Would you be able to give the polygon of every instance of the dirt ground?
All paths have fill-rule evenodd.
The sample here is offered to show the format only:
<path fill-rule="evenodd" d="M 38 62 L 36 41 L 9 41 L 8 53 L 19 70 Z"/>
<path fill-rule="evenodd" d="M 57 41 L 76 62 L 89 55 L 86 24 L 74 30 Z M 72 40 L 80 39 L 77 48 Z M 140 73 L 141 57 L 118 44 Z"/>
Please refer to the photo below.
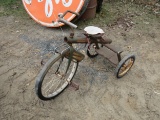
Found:
<path fill-rule="evenodd" d="M 108 61 L 101 56 L 91 59 L 86 56 L 84 60 L 79 64 L 79 68 L 73 80 L 81 86 L 76 92 L 70 85 L 64 92 L 54 99 L 49 101 L 42 101 L 37 98 L 34 88 L 35 84 L 35 78 L 42 67 L 40 64 L 42 58 L 48 59 L 48 57 L 53 45 L 62 43 L 63 36 L 60 29 L 47 28 L 39 25 L 29 18 L 25 19 L 10 15 L 11 16 L 1 16 L 0 19 L 0 120 L 99 120 L 159 120 L 160 118 L 160 60 L 160 18 L 158 18 L 154 15 L 145 11 L 137 9 L 136 11 L 130 11 L 125 18 L 120 18 L 114 25 L 108 26 L 104 25 L 100 27 L 106 32 L 106 36 L 113 40 L 113 45 L 122 47 L 121 48 L 125 51 L 124 54 L 134 53 L 136 56 L 136 61 L 133 67 L 129 73 L 121 79 L 117 79 L 114 75 L 114 69 Z M 69 31 L 65 27 L 62 31 Z M 79 30 L 75 31 L 78 35 Z"/>

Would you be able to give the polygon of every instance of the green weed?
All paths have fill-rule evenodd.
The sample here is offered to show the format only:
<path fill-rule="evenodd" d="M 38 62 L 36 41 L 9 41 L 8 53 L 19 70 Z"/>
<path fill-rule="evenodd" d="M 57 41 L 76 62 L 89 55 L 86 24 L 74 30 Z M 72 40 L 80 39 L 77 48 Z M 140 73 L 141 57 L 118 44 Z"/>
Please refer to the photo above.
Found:
<path fill-rule="evenodd" d="M 0 0 L 0 16 L 14 15 L 17 16 L 26 17 L 27 13 L 26 15 L 26 11 L 25 11 L 21 0 Z"/>

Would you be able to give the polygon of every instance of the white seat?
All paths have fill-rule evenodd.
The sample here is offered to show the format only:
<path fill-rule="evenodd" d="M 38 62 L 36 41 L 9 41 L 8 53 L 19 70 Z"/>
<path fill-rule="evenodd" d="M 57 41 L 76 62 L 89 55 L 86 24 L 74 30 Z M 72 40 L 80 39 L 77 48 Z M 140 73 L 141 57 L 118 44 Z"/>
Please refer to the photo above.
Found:
<path fill-rule="evenodd" d="M 85 27 L 84 30 L 87 34 L 92 35 L 102 34 L 103 36 L 104 32 L 101 28 L 93 26 L 87 26 L 89 27 Z"/>

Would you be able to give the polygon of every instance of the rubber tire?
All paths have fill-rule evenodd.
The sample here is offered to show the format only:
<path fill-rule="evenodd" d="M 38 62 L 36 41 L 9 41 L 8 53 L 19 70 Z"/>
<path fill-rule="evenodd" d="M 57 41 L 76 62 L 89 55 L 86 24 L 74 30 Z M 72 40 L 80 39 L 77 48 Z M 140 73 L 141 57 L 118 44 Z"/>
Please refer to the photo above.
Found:
<path fill-rule="evenodd" d="M 130 70 L 133 65 L 135 61 L 135 55 L 131 54 L 130 54 L 126 56 L 120 61 L 115 70 L 115 76 L 118 78 L 120 78 L 127 74 L 129 70 Z M 129 59 L 132 58 L 133 58 L 133 64 L 132 65 L 124 75 L 120 76 L 119 75 L 120 70 L 124 63 Z"/>
<path fill-rule="evenodd" d="M 44 65 L 42 69 L 38 75 L 36 79 L 35 90 L 38 97 L 42 100 L 49 100 L 54 98 L 60 94 L 61 92 L 62 94 L 62 92 L 66 87 L 67 89 L 67 87 L 69 83 L 65 86 L 65 88 L 60 91 L 57 95 L 48 97 L 43 96 L 41 89 L 43 80 L 44 80 L 44 78 L 48 71 L 52 66 L 55 62 L 61 58 L 62 58 L 62 55 L 58 54 L 60 55 L 55 56 L 55 55 L 49 59 L 47 63 Z M 78 62 L 75 63 L 77 64 L 76 67 L 74 74 L 71 79 L 70 81 L 71 81 L 76 73 L 78 66 Z"/>
<path fill-rule="evenodd" d="M 98 53 L 94 55 L 91 55 L 88 50 L 87 48 L 87 54 L 90 58 L 94 58 L 94 57 L 98 56 Z"/>

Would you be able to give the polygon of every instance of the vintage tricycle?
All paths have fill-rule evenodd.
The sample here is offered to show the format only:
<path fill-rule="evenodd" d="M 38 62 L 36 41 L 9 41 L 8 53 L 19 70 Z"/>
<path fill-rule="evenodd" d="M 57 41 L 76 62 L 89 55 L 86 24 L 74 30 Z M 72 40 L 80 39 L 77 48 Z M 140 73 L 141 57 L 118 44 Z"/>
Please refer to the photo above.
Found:
<path fill-rule="evenodd" d="M 103 56 L 113 63 L 113 64 L 116 68 L 115 69 L 115 74 L 117 78 L 121 78 L 122 77 L 130 70 L 133 65 L 135 61 L 135 57 L 132 53 L 122 58 L 121 56 L 122 50 L 117 49 L 111 45 L 112 41 L 112 40 L 103 38 L 104 31 L 101 29 L 97 27 L 93 26 L 89 26 L 84 29 L 84 33 L 82 36 L 84 37 L 77 38 L 75 37 L 73 32 L 71 33 L 69 37 L 64 37 L 64 42 L 65 43 L 60 46 L 55 48 L 55 51 L 53 55 L 46 63 L 36 78 L 36 83 L 35 87 L 36 93 L 39 98 L 43 100 L 49 100 L 55 97 L 61 93 L 69 84 L 73 84 L 77 89 L 78 87 L 72 80 L 76 72 L 78 67 L 78 63 L 82 61 L 83 60 L 85 56 L 80 52 L 75 49 L 72 44 L 80 43 L 83 44 L 88 44 L 87 49 L 87 55 L 91 58 L 96 57 L 98 54 Z M 59 18 L 57 22 L 60 22 L 70 26 L 72 29 L 77 27 L 76 25 L 64 19 L 64 16 L 69 12 L 78 15 L 78 13 L 73 12 L 69 10 L 62 14 L 59 14 Z"/>

